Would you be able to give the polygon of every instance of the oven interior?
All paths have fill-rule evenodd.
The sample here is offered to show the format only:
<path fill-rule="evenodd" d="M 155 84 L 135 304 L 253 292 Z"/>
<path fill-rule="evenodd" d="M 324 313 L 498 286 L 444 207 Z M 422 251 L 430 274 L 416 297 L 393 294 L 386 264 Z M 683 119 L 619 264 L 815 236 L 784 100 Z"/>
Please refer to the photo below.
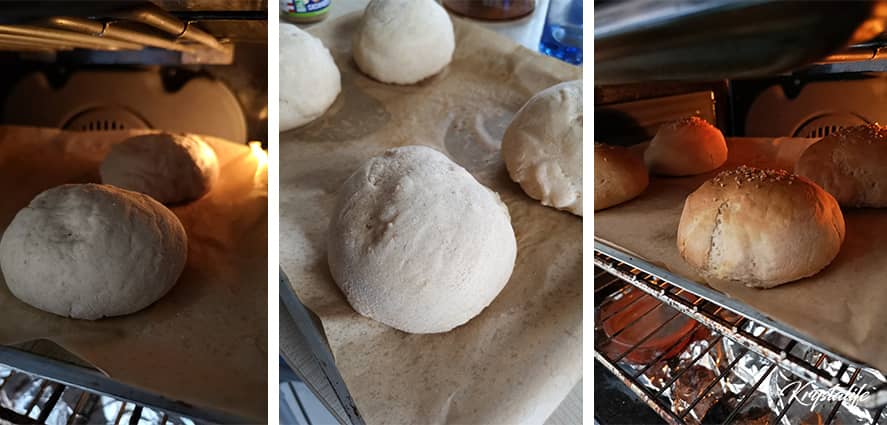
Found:
<path fill-rule="evenodd" d="M 857 1 L 845 8 L 830 2 L 708 2 L 596 1 L 595 6 L 595 142 L 628 146 L 650 141 L 662 124 L 694 114 L 719 127 L 726 137 L 823 137 L 842 127 L 887 121 L 887 61 L 883 61 L 885 3 Z M 887 382 L 884 372 L 844 356 L 725 295 L 671 273 L 597 238 L 594 251 L 594 289 L 595 421 L 602 424 L 629 423 L 704 424 L 715 423 L 790 424 L 887 423 Z M 809 402 L 835 387 L 848 392 L 864 386 L 872 393 L 860 403 L 840 396 Z"/>
<path fill-rule="evenodd" d="M 0 23 L 0 125 L 35 126 L 87 132 L 146 129 L 205 134 L 240 143 L 259 140 L 267 150 L 267 0 L 237 1 L 160 0 L 156 1 L 76 2 L 51 1 L 5 2 Z M 209 406 L 195 406 L 113 380 L 48 340 L 37 340 L 0 348 L 0 422 L 54 424 L 102 423 L 159 424 L 229 423 L 243 421 Z"/>

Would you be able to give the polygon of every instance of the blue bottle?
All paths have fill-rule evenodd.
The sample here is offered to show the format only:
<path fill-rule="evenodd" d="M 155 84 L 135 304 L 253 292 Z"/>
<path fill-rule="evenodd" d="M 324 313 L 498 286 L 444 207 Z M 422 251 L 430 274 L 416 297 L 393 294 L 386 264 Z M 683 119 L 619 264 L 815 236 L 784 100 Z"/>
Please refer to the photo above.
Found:
<path fill-rule="evenodd" d="M 547 16 L 539 46 L 540 52 L 572 64 L 578 65 L 582 64 L 582 34 L 583 30 L 582 15 L 582 0 L 550 0 Z"/>

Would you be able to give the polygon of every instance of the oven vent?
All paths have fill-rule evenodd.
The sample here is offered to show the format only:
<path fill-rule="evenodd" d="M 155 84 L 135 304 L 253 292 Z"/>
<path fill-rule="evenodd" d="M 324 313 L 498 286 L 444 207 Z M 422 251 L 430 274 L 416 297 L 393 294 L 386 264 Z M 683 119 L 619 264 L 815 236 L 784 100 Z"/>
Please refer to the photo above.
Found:
<path fill-rule="evenodd" d="M 100 107 L 85 110 L 75 115 L 62 126 L 67 130 L 94 132 L 101 131 L 109 131 L 139 129 L 146 129 L 151 128 L 143 119 L 134 113 L 122 107 Z"/>
<path fill-rule="evenodd" d="M 854 126 L 868 123 L 868 121 L 857 115 L 850 113 L 825 113 L 814 117 L 800 125 L 793 133 L 793 137 L 820 138 L 825 137 L 843 127 Z"/>

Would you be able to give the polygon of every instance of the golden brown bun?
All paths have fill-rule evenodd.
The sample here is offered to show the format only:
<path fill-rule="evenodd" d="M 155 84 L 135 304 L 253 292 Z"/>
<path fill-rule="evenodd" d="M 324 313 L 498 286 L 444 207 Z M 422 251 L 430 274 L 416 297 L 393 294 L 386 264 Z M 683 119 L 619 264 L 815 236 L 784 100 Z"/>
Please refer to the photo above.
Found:
<path fill-rule="evenodd" d="M 595 143 L 594 150 L 595 177 L 594 194 L 594 211 L 601 210 L 634 198 L 644 191 L 649 182 L 647 171 L 639 155 L 626 148 Z"/>
<path fill-rule="evenodd" d="M 725 163 L 728 151 L 724 137 L 720 130 L 699 117 L 693 116 L 660 127 L 656 135 L 650 143 L 644 155 L 645 162 L 651 173 L 669 176 L 686 176 L 700 174 L 716 169 Z"/>
<path fill-rule="evenodd" d="M 840 205 L 852 207 L 887 207 L 887 150 L 887 128 L 876 124 L 870 124 L 845 128 L 823 138 L 805 150 L 795 167 L 795 172 L 812 180 L 836 198 Z"/>
<path fill-rule="evenodd" d="M 677 244 L 682 257 L 706 278 L 722 281 L 736 281 L 751 287 L 768 288 L 815 274 L 827 266 L 837 255 L 845 235 L 845 225 L 841 211 L 834 198 L 814 183 L 803 177 L 792 175 L 782 170 L 764 170 L 744 166 L 722 172 L 702 185 L 686 199 L 677 234 Z"/>

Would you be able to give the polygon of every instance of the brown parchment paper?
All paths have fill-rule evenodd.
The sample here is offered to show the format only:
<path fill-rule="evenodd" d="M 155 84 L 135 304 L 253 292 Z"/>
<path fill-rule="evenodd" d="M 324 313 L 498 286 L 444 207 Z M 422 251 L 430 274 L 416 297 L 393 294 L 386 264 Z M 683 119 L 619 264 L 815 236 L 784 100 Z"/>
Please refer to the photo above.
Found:
<path fill-rule="evenodd" d="M 887 280 L 887 246 L 880 242 L 887 233 L 887 210 L 843 208 L 846 227 L 846 238 L 836 259 L 825 269 L 814 276 L 767 290 L 747 288 L 743 285 L 707 282 L 714 288 L 805 334 L 814 340 L 851 358 L 865 362 L 882 370 L 887 370 L 887 294 L 884 288 Z M 685 197 L 714 175 L 716 171 L 705 175 L 683 178 L 652 177 L 650 186 L 641 196 L 625 204 L 597 212 L 594 217 L 595 237 L 622 247 L 679 275 L 701 282 L 706 282 L 682 260 L 676 246 L 677 229 Z M 818 139 L 767 139 L 738 138 L 728 139 L 729 157 L 723 168 L 729 169 L 742 164 L 754 166 L 792 170 L 802 151 Z"/>
<path fill-rule="evenodd" d="M 247 146 L 204 136 L 216 152 L 221 164 L 219 181 L 209 194 L 194 202 L 170 208 L 184 224 L 188 237 L 188 259 L 182 275 L 174 288 L 151 307 L 130 315 L 93 321 L 68 319 L 35 309 L 13 297 L 4 283 L 0 285 L 0 343 L 9 344 L 45 338 L 53 341 L 119 381 L 197 406 L 225 412 L 252 421 L 265 421 L 267 413 L 267 181 L 265 168 L 257 169 L 258 161 Z M 98 166 L 112 145 L 142 131 L 77 132 L 25 127 L 0 127 L 0 193 L 4 194 L 0 209 L 0 229 L 5 229 L 18 211 L 43 190 L 66 183 L 99 183 Z"/>
<path fill-rule="evenodd" d="M 413 86 L 383 85 L 362 75 L 351 60 L 350 41 L 358 15 L 350 15 L 311 29 L 333 53 L 342 74 L 343 91 L 333 106 L 319 121 L 281 135 L 280 228 L 281 263 L 301 300 L 320 318 L 339 369 L 361 413 L 369 424 L 410 423 L 510 424 L 543 422 L 581 378 L 582 264 L 582 218 L 544 206 L 524 194 L 508 176 L 499 154 L 500 139 L 512 115 L 535 93 L 559 82 L 580 78 L 580 69 L 522 48 L 507 38 L 455 18 L 456 48 L 454 60 L 442 74 Z M 518 242 L 518 258 L 510 281 L 490 306 L 468 323 L 445 334 L 413 335 L 398 331 L 354 313 L 328 272 L 325 238 L 335 196 L 344 181 L 362 162 L 392 147 L 421 143 L 436 148 L 467 169 L 483 184 L 498 192 L 508 207 Z"/>

